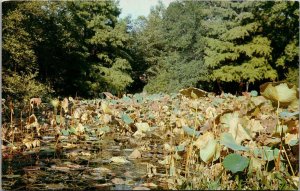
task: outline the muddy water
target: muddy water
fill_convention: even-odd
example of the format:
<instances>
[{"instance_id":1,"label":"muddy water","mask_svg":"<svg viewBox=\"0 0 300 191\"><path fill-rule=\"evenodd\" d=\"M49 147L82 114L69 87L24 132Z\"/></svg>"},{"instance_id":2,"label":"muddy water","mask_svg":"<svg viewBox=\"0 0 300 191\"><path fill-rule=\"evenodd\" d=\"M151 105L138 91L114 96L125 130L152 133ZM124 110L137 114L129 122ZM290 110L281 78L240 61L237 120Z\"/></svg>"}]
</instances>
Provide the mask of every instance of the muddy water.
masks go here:
<instances>
[{"instance_id":1,"label":"muddy water","mask_svg":"<svg viewBox=\"0 0 300 191\"><path fill-rule=\"evenodd\" d=\"M78 143L73 147L68 146L69 141L60 141L58 149L55 149L55 141L50 138L43 141L40 148L18 154L13 155L8 158L3 158L2 165L2 188L5 190L104 190L131 190L135 187L139 186L150 181L155 184L159 185L158 178L147 176L147 163L156 163L157 159L153 158L153 152L143 153L142 159L131 160L127 163L119 163L111 162L110 158L114 156L122 156L127 157L133 150L129 145L121 144L108 136L100 141L96 138ZM163 167L157 171L162 175L165 173ZM159 189L159 187L149 189Z\"/></svg>"}]
</instances>

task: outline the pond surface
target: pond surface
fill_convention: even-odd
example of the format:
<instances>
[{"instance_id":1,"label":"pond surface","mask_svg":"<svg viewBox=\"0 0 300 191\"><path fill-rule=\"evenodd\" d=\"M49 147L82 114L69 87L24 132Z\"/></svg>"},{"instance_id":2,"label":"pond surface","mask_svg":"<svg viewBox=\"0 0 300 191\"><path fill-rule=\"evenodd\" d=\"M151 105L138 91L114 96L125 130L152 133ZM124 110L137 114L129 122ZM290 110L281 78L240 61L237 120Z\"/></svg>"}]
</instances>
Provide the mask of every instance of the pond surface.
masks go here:
<instances>
[{"instance_id":1,"label":"pond surface","mask_svg":"<svg viewBox=\"0 0 300 191\"><path fill-rule=\"evenodd\" d=\"M2 186L4 190L99 190L105 189L108 190L131 190L135 188L147 188L141 186L150 182L158 186L158 176L164 176L165 172L164 168L159 169L156 178L147 176L149 169L149 162L159 160L153 156L153 151L147 153L143 153L143 157L139 159L129 160L128 157L134 149L128 144L125 147L122 143L125 139L120 141L116 141L108 135L101 140L91 137L89 141L84 141L80 144L73 145L67 140L61 140L56 149L54 138L49 137L45 138L41 142L41 147L33 149L18 154L14 153L3 159L2 168ZM109 159L113 157L120 158L126 160L113 162ZM148 189L157 189L162 187L151 187ZM159 153L154 156L162 157Z\"/></svg>"}]
</instances>

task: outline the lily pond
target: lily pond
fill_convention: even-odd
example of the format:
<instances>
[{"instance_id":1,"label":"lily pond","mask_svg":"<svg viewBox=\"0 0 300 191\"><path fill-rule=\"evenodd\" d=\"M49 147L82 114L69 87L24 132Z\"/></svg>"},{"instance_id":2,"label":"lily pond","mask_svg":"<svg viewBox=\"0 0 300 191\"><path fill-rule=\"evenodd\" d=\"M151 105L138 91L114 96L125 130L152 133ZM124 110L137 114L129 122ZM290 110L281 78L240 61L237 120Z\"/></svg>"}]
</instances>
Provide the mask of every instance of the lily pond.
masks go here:
<instances>
[{"instance_id":1,"label":"lily pond","mask_svg":"<svg viewBox=\"0 0 300 191\"><path fill-rule=\"evenodd\" d=\"M35 97L26 106L2 100L2 190L136 190L181 189L272 189L294 190L298 188L299 178L299 146L298 137L299 115L298 107L299 95L295 87L291 87L286 84L275 84L267 83L261 90L260 95L255 91L243 93L243 96L235 96L230 94L214 95L195 88L189 88L181 91L177 94L157 94L149 95L145 93L130 95L125 95L121 98L117 98L106 92L106 99L80 100L71 97L52 100L48 103L39 103Z\"/></svg>"}]
</instances>

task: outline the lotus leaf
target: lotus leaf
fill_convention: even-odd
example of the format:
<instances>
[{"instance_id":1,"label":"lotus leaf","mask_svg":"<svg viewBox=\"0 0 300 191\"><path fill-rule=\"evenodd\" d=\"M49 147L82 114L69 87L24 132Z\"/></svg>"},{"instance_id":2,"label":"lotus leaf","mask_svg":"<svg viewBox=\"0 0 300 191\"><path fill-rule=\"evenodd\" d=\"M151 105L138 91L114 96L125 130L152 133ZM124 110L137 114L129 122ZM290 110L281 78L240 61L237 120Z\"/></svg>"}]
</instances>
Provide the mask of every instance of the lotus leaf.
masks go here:
<instances>
[{"instance_id":1,"label":"lotus leaf","mask_svg":"<svg viewBox=\"0 0 300 191\"><path fill-rule=\"evenodd\" d=\"M135 122L129 117L131 116L129 116L125 113L123 114L122 114L121 118L125 123L125 124L129 125L130 124Z\"/></svg>"},{"instance_id":2,"label":"lotus leaf","mask_svg":"<svg viewBox=\"0 0 300 191\"><path fill-rule=\"evenodd\" d=\"M135 123L135 125L139 131L144 132L150 131L150 127L148 123L143 122L141 123Z\"/></svg>"},{"instance_id":3,"label":"lotus leaf","mask_svg":"<svg viewBox=\"0 0 300 191\"><path fill-rule=\"evenodd\" d=\"M287 106L290 104L299 97L298 93L297 92L296 86L289 85L289 87L287 83L281 83L277 85L276 84L277 83L266 83L260 86L261 95L262 94L265 98L269 99L273 102L275 103L279 102L281 106Z\"/></svg>"},{"instance_id":4,"label":"lotus leaf","mask_svg":"<svg viewBox=\"0 0 300 191\"><path fill-rule=\"evenodd\" d=\"M234 154L230 154L225 157L223 162L222 162L225 169L229 170L234 173L241 171L243 171L249 164L249 159L240 155L233 153Z\"/></svg>"},{"instance_id":5,"label":"lotus leaf","mask_svg":"<svg viewBox=\"0 0 300 191\"><path fill-rule=\"evenodd\" d=\"M245 151L249 150L249 149L243 146L237 144L234 139L232 135L233 134L227 133L222 133L221 136L221 141L220 143L225 146L231 149L236 151L240 150L244 150Z\"/></svg>"}]
</instances>

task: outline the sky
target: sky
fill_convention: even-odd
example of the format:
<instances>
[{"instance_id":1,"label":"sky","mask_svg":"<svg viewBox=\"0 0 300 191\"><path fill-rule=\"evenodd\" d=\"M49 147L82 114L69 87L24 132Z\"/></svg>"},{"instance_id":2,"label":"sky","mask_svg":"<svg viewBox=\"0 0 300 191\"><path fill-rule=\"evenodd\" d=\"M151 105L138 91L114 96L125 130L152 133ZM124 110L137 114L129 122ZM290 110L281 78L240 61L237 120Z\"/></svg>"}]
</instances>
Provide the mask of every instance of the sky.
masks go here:
<instances>
[{"instance_id":1,"label":"sky","mask_svg":"<svg viewBox=\"0 0 300 191\"><path fill-rule=\"evenodd\" d=\"M120 18L123 18L129 15L129 13L132 17L134 19L141 15L146 16L150 13L150 8L153 6L157 5L159 0L119 0L119 3L121 10L122 8ZM163 4L167 7L170 3L171 2L175 0L162 0Z\"/></svg>"}]
</instances>

